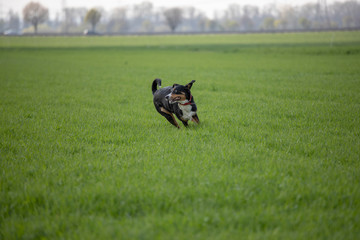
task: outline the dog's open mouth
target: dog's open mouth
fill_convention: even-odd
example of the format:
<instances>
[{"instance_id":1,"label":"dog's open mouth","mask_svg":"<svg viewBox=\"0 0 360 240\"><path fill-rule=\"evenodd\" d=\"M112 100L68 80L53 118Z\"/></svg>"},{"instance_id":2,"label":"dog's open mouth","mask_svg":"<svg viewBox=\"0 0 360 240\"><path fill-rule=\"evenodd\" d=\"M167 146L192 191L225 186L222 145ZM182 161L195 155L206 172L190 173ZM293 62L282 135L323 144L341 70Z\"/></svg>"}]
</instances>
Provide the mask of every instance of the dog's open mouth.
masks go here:
<instances>
[{"instance_id":1,"label":"dog's open mouth","mask_svg":"<svg viewBox=\"0 0 360 240\"><path fill-rule=\"evenodd\" d=\"M181 100L181 97L179 96L174 98L173 97L173 101L177 101Z\"/></svg>"}]
</instances>

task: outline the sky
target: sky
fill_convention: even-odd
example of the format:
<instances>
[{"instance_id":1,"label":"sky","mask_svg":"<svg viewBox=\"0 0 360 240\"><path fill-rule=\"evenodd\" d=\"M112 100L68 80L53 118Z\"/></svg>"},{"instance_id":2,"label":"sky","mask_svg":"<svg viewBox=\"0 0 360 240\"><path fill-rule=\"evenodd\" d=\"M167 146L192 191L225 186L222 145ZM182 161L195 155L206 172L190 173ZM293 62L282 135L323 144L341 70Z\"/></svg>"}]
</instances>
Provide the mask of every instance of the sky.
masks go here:
<instances>
[{"instance_id":1,"label":"sky","mask_svg":"<svg viewBox=\"0 0 360 240\"><path fill-rule=\"evenodd\" d=\"M11 9L21 15L23 7L31 1L38 2L49 9L50 18L56 17L56 13L60 13L64 3L66 7L84 7L89 8L102 6L106 10L110 10L117 7L130 6L143 2L147 0L0 0L0 17L5 17L8 12ZM226 9L229 4L236 3L242 5L250 4L251 5L264 6L268 4L275 3L279 5L292 5L294 6L304 4L310 2L318 2L315 0L148 0L154 4L154 8L165 7L184 7L193 6L198 9L203 11L208 17L213 17L215 11L222 11ZM336 1L336 0L327 0L328 5ZM343 2L346 0L337 0L339 2Z\"/></svg>"}]
</instances>

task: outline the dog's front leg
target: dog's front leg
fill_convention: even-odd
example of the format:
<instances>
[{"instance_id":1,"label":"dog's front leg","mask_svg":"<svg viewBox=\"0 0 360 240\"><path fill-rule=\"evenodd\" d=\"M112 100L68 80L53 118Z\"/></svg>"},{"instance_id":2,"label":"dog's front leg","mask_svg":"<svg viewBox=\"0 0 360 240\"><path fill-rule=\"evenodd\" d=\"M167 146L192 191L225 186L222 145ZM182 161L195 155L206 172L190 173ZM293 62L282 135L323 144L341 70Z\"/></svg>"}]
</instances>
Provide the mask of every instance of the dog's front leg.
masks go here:
<instances>
[{"instance_id":1,"label":"dog's front leg","mask_svg":"<svg viewBox=\"0 0 360 240\"><path fill-rule=\"evenodd\" d=\"M162 115L173 125L179 129L180 127L175 119L175 118L172 113L171 113L164 108L162 107L160 108L161 112L161 116Z\"/></svg>"},{"instance_id":2,"label":"dog's front leg","mask_svg":"<svg viewBox=\"0 0 360 240\"><path fill-rule=\"evenodd\" d=\"M198 124L200 123L200 121L196 113L192 118L192 121Z\"/></svg>"},{"instance_id":3,"label":"dog's front leg","mask_svg":"<svg viewBox=\"0 0 360 240\"><path fill-rule=\"evenodd\" d=\"M169 122L179 129L180 129L180 127L176 120L175 119L175 118L172 113L169 117L169 115L167 116L166 117Z\"/></svg>"},{"instance_id":4,"label":"dog's front leg","mask_svg":"<svg viewBox=\"0 0 360 240\"><path fill-rule=\"evenodd\" d=\"M181 120L184 126L187 127L188 127L188 122L186 121Z\"/></svg>"}]
</instances>

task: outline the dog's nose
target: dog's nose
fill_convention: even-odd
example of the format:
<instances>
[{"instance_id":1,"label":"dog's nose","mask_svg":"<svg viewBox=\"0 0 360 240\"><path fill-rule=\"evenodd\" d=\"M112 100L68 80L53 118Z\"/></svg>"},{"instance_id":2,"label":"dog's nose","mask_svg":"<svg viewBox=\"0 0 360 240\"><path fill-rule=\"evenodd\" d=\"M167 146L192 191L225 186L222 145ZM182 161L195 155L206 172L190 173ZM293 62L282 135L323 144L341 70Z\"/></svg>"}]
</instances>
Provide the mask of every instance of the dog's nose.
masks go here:
<instances>
[{"instance_id":1,"label":"dog's nose","mask_svg":"<svg viewBox=\"0 0 360 240\"><path fill-rule=\"evenodd\" d=\"M168 100L169 99L171 94L169 94L164 97Z\"/></svg>"}]
</instances>

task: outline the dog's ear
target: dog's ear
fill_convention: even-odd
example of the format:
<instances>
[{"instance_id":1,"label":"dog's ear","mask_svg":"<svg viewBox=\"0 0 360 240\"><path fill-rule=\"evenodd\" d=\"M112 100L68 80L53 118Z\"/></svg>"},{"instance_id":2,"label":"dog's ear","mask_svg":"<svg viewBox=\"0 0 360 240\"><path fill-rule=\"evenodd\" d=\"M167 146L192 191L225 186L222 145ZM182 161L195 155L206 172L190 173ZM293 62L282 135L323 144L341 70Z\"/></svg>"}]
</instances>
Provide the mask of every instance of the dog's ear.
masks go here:
<instances>
[{"instance_id":1,"label":"dog's ear","mask_svg":"<svg viewBox=\"0 0 360 240\"><path fill-rule=\"evenodd\" d=\"M180 84L173 84L173 88L174 88Z\"/></svg>"},{"instance_id":2,"label":"dog's ear","mask_svg":"<svg viewBox=\"0 0 360 240\"><path fill-rule=\"evenodd\" d=\"M193 80L185 86L189 89L191 89L192 86L195 81L196 80Z\"/></svg>"}]
</instances>

